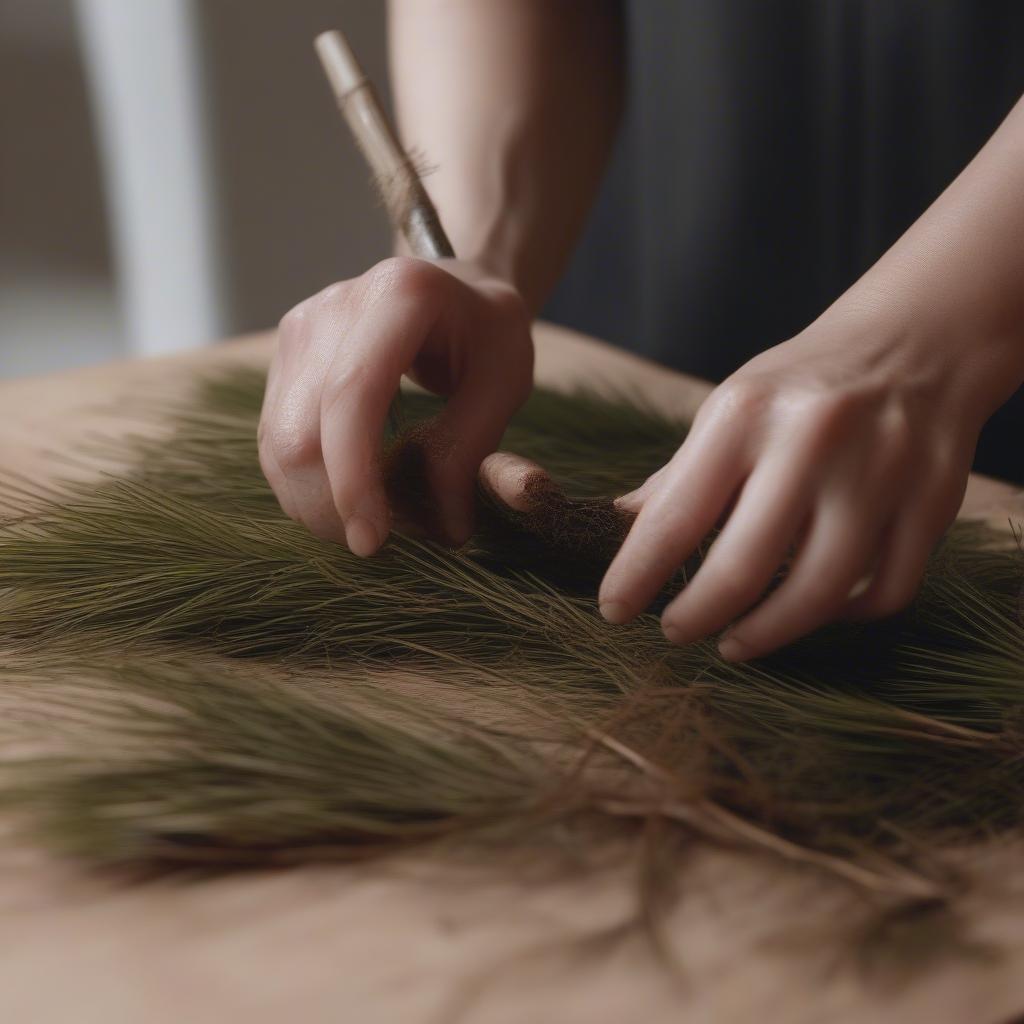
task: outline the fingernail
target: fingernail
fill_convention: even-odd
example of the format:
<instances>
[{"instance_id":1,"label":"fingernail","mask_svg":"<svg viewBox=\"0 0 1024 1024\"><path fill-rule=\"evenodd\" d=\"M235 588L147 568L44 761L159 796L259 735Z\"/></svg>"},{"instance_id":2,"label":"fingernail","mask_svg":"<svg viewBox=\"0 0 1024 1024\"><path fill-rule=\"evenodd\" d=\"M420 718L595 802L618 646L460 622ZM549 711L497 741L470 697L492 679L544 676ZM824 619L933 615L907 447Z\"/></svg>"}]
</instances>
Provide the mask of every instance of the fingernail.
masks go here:
<instances>
[{"instance_id":1,"label":"fingernail","mask_svg":"<svg viewBox=\"0 0 1024 1024\"><path fill-rule=\"evenodd\" d=\"M600 613L605 620L612 624L625 624L632 618L629 608L624 603L617 601L606 601L600 603L599 608Z\"/></svg>"},{"instance_id":2,"label":"fingernail","mask_svg":"<svg viewBox=\"0 0 1024 1024\"><path fill-rule=\"evenodd\" d=\"M682 630L671 624L662 624L662 630L664 635L669 642L673 644L680 645L684 643L685 639Z\"/></svg>"},{"instance_id":3,"label":"fingernail","mask_svg":"<svg viewBox=\"0 0 1024 1024\"><path fill-rule=\"evenodd\" d=\"M731 636L724 636L719 644L719 653L722 658L727 661L739 661L745 658L747 649L742 642Z\"/></svg>"},{"instance_id":4,"label":"fingernail","mask_svg":"<svg viewBox=\"0 0 1024 1024\"><path fill-rule=\"evenodd\" d=\"M353 554L362 557L367 557L375 553L379 547L381 542L377 529L370 520L360 515L352 515L345 524L345 531L346 543Z\"/></svg>"}]
</instances>

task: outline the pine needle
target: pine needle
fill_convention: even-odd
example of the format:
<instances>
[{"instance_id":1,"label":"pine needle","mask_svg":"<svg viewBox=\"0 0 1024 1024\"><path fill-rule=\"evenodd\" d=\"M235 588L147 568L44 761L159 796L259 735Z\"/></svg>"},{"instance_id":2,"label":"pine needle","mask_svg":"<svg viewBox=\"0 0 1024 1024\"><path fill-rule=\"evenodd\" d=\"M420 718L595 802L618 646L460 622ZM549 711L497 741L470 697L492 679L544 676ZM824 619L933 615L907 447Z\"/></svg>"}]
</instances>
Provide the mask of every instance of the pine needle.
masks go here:
<instances>
[{"instance_id":1,"label":"pine needle","mask_svg":"<svg viewBox=\"0 0 1024 1024\"><path fill-rule=\"evenodd\" d=\"M8 721L11 749L0 770L0 798L55 848L101 862L164 861L246 863L365 857L424 842L467 852L486 846L584 850L627 831L662 836L662 849L696 837L807 865L899 906L954 902L964 883L941 854L1021 833L1024 822L1024 625L1019 611L1024 570L1015 538L970 523L955 526L934 558L915 606L888 623L834 625L770 658L745 666L722 662L710 641L679 649L664 641L653 614L621 628L607 625L597 613L593 590L621 523L606 514L608 497L636 486L678 447L686 426L624 397L538 392L510 428L504 446L546 465L570 498L555 515L528 520L481 497L482 531L458 553L410 536L396 536L377 558L358 559L285 519L259 472L254 439L264 379L245 371L205 382L195 400L161 411L167 429L92 445L90 454L120 468L97 481L44 488L12 480L0 489L0 507L20 510L0 523L0 629L8 654L0 670L13 708L32 706ZM404 421L415 424L437 411L435 400L413 393L403 400ZM569 554L551 524L576 516Z\"/></svg>"}]
</instances>

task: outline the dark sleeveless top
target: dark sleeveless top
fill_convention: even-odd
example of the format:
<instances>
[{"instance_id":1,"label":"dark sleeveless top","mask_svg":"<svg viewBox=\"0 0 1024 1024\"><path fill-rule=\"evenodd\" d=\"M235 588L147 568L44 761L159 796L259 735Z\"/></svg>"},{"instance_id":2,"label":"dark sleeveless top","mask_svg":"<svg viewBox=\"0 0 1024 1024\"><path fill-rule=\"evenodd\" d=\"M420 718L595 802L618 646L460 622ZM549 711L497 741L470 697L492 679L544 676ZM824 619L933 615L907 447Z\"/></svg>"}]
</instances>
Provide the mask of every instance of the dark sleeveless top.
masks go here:
<instances>
[{"instance_id":1,"label":"dark sleeveless top","mask_svg":"<svg viewBox=\"0 0 1024 1024\"><path fill-rule=\"evenodd\" d=\"M963 168L1024 92L1024 1L1010 0L636 0L626 5L630 60L630 95L623 129L607 180L581 245L545 315L611 340L687 372L718 381L758 352L799 332L868 268ZM1024 483L1024 390L988 424L979 449L976 468Z\"/></svg>"}]
</instances>

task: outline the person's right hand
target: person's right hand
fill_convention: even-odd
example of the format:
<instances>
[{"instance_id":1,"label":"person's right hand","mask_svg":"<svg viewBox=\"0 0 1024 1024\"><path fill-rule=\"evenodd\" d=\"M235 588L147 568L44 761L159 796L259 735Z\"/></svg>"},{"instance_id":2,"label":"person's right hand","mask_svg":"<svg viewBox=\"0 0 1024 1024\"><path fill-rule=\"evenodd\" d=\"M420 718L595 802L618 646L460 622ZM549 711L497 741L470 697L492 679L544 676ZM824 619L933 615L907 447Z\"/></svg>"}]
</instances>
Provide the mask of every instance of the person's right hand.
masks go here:
<instances>
[{"instance_id":1,"label":"person's right hand","mask_svg":"<svg viewBox=\"0 0 1024 1024\"><path fill-rule=\"evenodd\" d=\"M448 402L429 430L427 477L437 504L436 517L450 543L462 544L472 532L475 483L480 462L496 448L511 416L527 397L532 383L533 353L528 309L515 288L469 263L394 257L381 262L358 278L335 284L293 308L280 322L278 349L269 372L258 437L260 464L284 512L322 538L344 540L355 555L370 556L384 543L391 526L391 513L382 480L379 453L388 409L404 373Z\"/></svg>"}]
</instances>

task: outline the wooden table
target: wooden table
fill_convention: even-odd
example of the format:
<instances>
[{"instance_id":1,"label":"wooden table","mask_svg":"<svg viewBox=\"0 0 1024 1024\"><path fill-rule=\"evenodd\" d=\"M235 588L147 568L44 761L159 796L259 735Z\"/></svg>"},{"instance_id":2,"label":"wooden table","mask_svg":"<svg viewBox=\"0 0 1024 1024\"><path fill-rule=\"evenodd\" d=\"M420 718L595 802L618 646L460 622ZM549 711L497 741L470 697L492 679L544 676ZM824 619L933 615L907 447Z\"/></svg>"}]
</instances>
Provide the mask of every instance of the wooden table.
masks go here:
<instances>
[{"instance_id":1,"label":"wooden table","mask_svg":"<svg viewBox=\"0 0 1024 1024\"><path fill-rule=\"evenodd\" d=\"M685 892L670 924L684 967L677 977L657 965L644 941L635 938L585 958L567 954L565 941L621 919L630 906L630 879L619 872L543 881L405 858L384 864L247 873L200 882L170 881L128 886L7 841L0 853L0 1021L123 1024L266 1022L424 1022L448 1019L488 1022L716 1022L998 1024L1024 1009L1024 850L1003 849L978 868L999 884L965 908L980 938L997 941L1006 953L999 960L953 960L908 987L896 989L835 966L832 950L800 926L807 918L842 921L844 897L814 875L720 851L702 852L684 867ZM128 362L36 380L0 383L0 469L44 476L53 471L45 453L67 451L89 431L124 429L132 403L183 390L200 367L267 363L274 338L264 334L171 360ZM709 387L568 331L541 325L537 330L539 381L559 385L579 379L639 387L656 404L691 415ZM963 512L1001 522L1024 519L1024 493L983 478L972 478Z\"/></svg>"}]
</instances>

